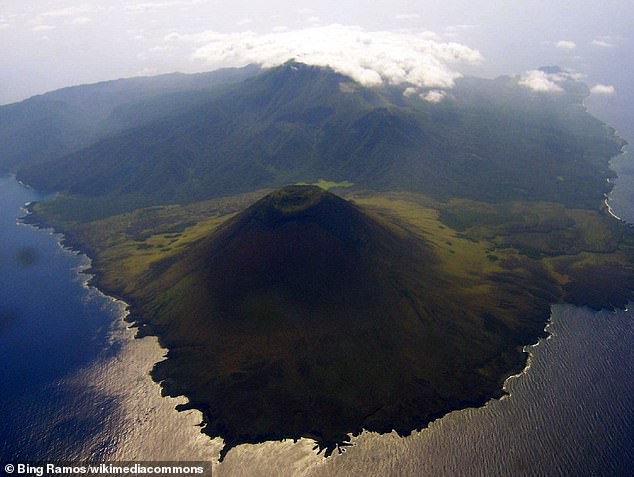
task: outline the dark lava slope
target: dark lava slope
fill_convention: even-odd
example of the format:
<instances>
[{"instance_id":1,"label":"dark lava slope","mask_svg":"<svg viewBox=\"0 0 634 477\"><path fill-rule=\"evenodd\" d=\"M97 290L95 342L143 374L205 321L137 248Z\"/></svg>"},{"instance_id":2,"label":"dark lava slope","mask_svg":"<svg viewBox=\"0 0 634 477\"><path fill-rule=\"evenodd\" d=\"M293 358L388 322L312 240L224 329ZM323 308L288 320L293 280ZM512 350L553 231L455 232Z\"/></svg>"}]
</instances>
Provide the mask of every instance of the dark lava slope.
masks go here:
<instances>
[{"instance_id":1,"label":"dark lava slope","mask_svg":"<svg viewBox=\"0 0 634 477\"><path fill-rule=\"evenodd\" d=\"M291 186L270 194L234 218L178 258L155 267L153 280L146 286L147 300L140 310L145 325L169 350L167 360L157 364L153 374L169 395L187 395L192 407L204 411L205 433L225 439L223 454L237 444L275 439L309 437L328 453L349 441L348 434L366 430L407 434L448 411L470 404L480 404L493 395L499 395L504 377L521 365L520 334L538 334L545 316L523 329L517 323L514 330L492 316L483 317L464 309L458 288L446 280L430 246L401 227L373 217L343 199L313 186Z\"/></svg>"}]
</instances>

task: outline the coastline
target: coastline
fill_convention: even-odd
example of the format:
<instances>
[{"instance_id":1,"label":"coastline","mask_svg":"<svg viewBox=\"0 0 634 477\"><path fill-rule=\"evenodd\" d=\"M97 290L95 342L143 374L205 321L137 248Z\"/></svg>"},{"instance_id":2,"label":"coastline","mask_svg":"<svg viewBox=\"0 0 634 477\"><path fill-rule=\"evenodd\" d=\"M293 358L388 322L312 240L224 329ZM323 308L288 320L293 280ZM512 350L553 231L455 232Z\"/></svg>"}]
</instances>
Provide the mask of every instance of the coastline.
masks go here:
<instances>
[{"instance_id":1,"label":"coastline","mask_svg":"<svg viewBox=\"0 0 634 477\"><path fill-rule=\"evenodd\" d=\"M629 157L631 162L634 158L629 150L629 143L626 142L622 149L620 154L615 156L610 159L609 167L616 172L616 177L612 180L608 179L612 187L610 191L606 195L606 199L605 203L608 209L608 211L611 215L619 220L634 226L634 223L630 220L621 217L615 212L611 202L613 201L613 194L619 186L619 178L618 171L615 170L612 164L614 160L618 160L622 158Z\"/></svg>"},{"instance_id":2,"label":"coastline","mask_svg":"<svg viewBox=\"0 0 634 477\"><path fill-rule=\"evenodd\" d=\"M167 423L165 429L171 429L171 435L178 435L181 441L190 444L167 454L149 445L143 453L143 460L177 460L198 461L209 460L218 453L219 443L208 438L200 433L201 412L175 412L175 408L187 404L187 397L170 398L163 394L161 384L151 378L151 370L155 364L165 358L167 350L154 335L143 336L129 315L130 305L124 298L108 292L100 283L92 258L82 246L68 234L61 232L43 220L36 220L31 211L38 201L34 200L20 206L16 224L48 236L64 255L72 256L73 262L80 261L77 265L70 267L74 282L88 293L91 299L103 300L104 311L112 320L106 326L107 340L101 345L106 353L97 355L94 360L64 376L54 385L58 388L89 388L90 392L109 402L119 402L115 413L104 418L104 436L122 433L122 437L117 439L117 447L103 447L108 441L101 442L98 434L87 434L85 442L76 442L77 449L104 449L104 459L128 461L139 458L134 449L147 437L139 429L139 417L146 422L149 415L155 415L157 423Z\"/></svg>"},{"instance_id":3,"label":"coastline","mask_svg":"<svg viewBox=\"0 0 634 477\"><path fill-rule=\"evenodd\" d=\"M502 399L493 399L477 409L471 408L453 412L432 422L422 431L405 438L390 434L364 432L350 441L355 445L347 449L346 455L327 459L313 452L310 439L302 439L295 444L290 440L254 445L243 445L232 450L221 465L216 462L221 443L201 434L196 424L200 413L174 413L174 401L161 396L154 380L143 380L150 391L151 401L146 394L138 394L137 388L122 389L128 378L120 382L114 373L138 366L137 361L131 361L127 353L107 367L112 366L112 377L100 382L103 390L114 383L114 393L126 391L116 395L130 398L132 405L125 408L125 416L129 416L125 436L116 447L112 459L126 460L134 457L138 451L158 458L163 455L173 455L168 447L141 444L141 448L130 446L131 439L152 435L159 442L167 443L175 440L179 443L174 449L182 459L190 459L180 443L187 443L188 453L205 452L203 459L213 459L214 471L218 476L251 475L272 476L293 469L293 475L340 475L360 470L395 469L402 475L422 475L418 470L432 469L436 475L443 475L441 470L462 469L457 465L468 464L477 468L508 469L513 467L496 467L471 452L470 440L483 434L476 429L493 418L499 427L507 424L516 430L514 421L503 420L509 406L516 409L525 400L523 376L529 375L530 368L525 368L517 380L510 379L504 384L511 387ZM126 332L130 352L135 349L140 354L150 349L153 357L159 348L134 339ZM444 442L457 452L454 457L446 458L437 455L448 450L440 446ZM160 405L161 410L147 414L144 407L139 407L139 398L150 407ZM92 376L84 373L74 381L77 386L85 385ZM501 437L491 434L490 442L499 442ZM507 458L498 465L509 466ZM462 431L469 437L465 441ZM152 418L158 425L149 423ZM485 429L493 430L488 424ZM518 414L511 414L512 419Z\"/></svg>"},{"instance_id":4,"label":"coastline","mask_svg":"<svg viewBox=\"0 0 634 477\"><path fill-rule=\"evenodd\" d=\"M86 257L87 265L77 272L85 278L83 282L85 287L94 289L110 299L125 304L126 312L121 320L135 330L135 338L141 338L145 336L157 336L159 346L166 352L165 359L169 359L169 348L160 334L153 329L153 325L138 313L143 304L131 296L124 296L108 288L104 283L103 274L95 264L92 257L98 253L72 235L71 231L59 231L40 214L34 214L34 208L37 202L32 202L24 206L27 215L20 220L24 223L39 229L49 230L53 234L58 235L58 242L61 248ZM427 428L430 424L453 412L471 408L479 408L494 400L504 399L509 396L507 385L509 381L525 373L531 366L530 348L539 344L542 338L549 339L548 328L552 314L550 312L541 331L526 342L518 352L517 368L502 376L503 382L497 391L482 399L461 402L458 406L452 406L431 416L410 432ZM154 370L150 374L154 383L158 384L163 394L171 396L183 396L188 402L177 405L177 411L195 409L201 412L203 417L202 432L212 438L216 437L213 433L205 432L210 422L205 404L190 399L186 392L155 376ZM249 442L254 444L274 440L311 438L305 435L291 436L282 434L273 436L267 435ZM604 202L608 212L615 220L623 221L612 210L607 197ZM362 429L349 432L348 436L356 438L364 432L375 432ZM229 447L246 442L224 442ZM378 430L379 434L391 433L392 429L384 432ZM225 455L221 451L221 458ZM610 181L611 187L615 186Z\"/></svg>"},{"instance_id":5,"label":"coastline","mask_svg":"<svg viewBox=\"0 0 634 477\"><path fill-rule=\"evenodd\" d=\"M609 202L609 198L606 198L604 202L605 205L609 214L614 218L619 221L626 222L626 221L614 213L614 212Z\"/></svg>"},{"instance_id":6,"label":"coastline","mask_svg":"<svg viewBox=\"0 0 634 477\"><path fill-rule=\"evenodd\" d=\"M188 393L155 374L156 364L169 359L170 348L158 332L153 331L153 325L137 312L142 306L133 297L120 295L103 284L102 273L94 264L91 254L97 253L73 236L72 232L56 230L55 226L33 211L38 201L33 201L24 208L29 213L21 220L26 224L42 230L47 230L52 234L56 235L59 246L71 253L83 255L87 261L86 266L76 272L83 277L84 287L94 289L107 298L126 305L125 311L121 321L129 327L135 329L135 339L151 336L156 338L159 346L163 353L162 359L155 362L152 370L149 374L154 384L158 385L162 395L187 400L175 406L177 412L192 410L200 411L202 417L200 432L212 440L218 436L209 431L209 425L212 420L208 415L208 407L205 403L192 400ZM500 377L501 385L484 397L475 399L465 400L434 413L419 421L417 426L400 435L404 437L426 428L432 423L455 411L486 406L488 402L505 397L508 393L504 388L504 384L509 377L523 373L529 356L522 347L517 353L516 365L507 373ZM249 441L232 442L224 439L224 446L220 453L221 461L229 450L240 444L260 444L271 441L310 439L314 444L313 436L304 434L292 435L281 433L274 435L268 434ZM365 432L372 432L380 435L389 434L396 430L391 427L385 431L369 430L363 427L349 432L347 442ZM543 330L528 341L529 345L543 336ZM326 450L327 456L335 449Z\"/></svg>"},{"instance_id":7,"label":"coastline","mask_svg":"<svg viewBox=\"0 0 634 477\"><path fill-rule=\"evenodd\" d=\"M101 273L92 261L91 254L96 252L85 246L70 233L56 231L54 226L33 212L35 202L28 205L29 212L24 221L35 227L49 229L60 236L60 246L73 252L85 255L90 262L88 267L80 272L89 278L85 281L87 287L94 287L107 297L126 303L128 314L122 319L136 330L136 339L149 335L157 337L159 346L168 353L154 365L169 359L170 348L157 332L153 332L153 325L136 311L142 308L142 303L137 303L133 297L122 296L104 286ZM406 436L412 432L424 429L434 422L453 412L471 408L479 408L494 400L502 399L509 394L506 387L509 380L524 373L530 366L530 352L527 352L527 347L534 346L541 338L548 337L547 329L551 314L550 310L543 321L539 332L527 338L525 343L517 351L516 366L500 376L500 385L486 396L475 400L465 400L451 405L419 421L414 428L399 435ZM209 431L209 425L212 419L208 414L208 408L204 402L198 402L190 397L186 390L157 375L152 370L150 374L154 383L159 385L163 395L174 397L182 397L188 401L178 405L176 411L183 411L194 409L202 413L202 432L211 438L222 437ZM251 440L235 442L224 440L227 451L242 443L257 444L272 440L313 438L306 434L290 435L283 433L272 435L270 433ZM373 432L381 434L390 434L394 428L383 430L362 428L352 430L347 434L349 443L351 437L357 437L364 432ZM221 459L227 454L221 450Z\"/></svg>"},{"instance_id":8,"label":"coastline","mask_svg":"<svg viewBox=\"0 0 634 477\"><path fill-rule=\"evenodd\" d=\"M521 351L526 354L526 359L524 368L520 372L511 375L506 378L503 384L504 395L500 397L500 400L509 398L512 394L512 393L509 387L512 383L512 381L520 378L526 374L530 370L534 356L533 350L544 342L551 339L555 334L549 329L553 327L554 322L553 322L555 314L552 308L559 305L552 304L551 307L551 312L549 317L545 324L542 335L540 335L534 343L525 345ZM567 305L571 306L575 307L575 305Z\"/></svg>"},{"instance_id":9,"label":"coastline","mask_svg":"<svg viewBox=\"0 0 634 477\"><path fill-rule=\"evenodd\" d=\"M48 222L40 215L35 214L33 207L37 205L39 201L31 201L21 208L26 212L25 216L19 218L20 223L34 227L35 229L47 231L52 235L56 236L57 242L60 248L71 253L85 257L86 263L77 272L78 276L83 277L82 283L85 288L90 288L95 290L105 297L115 302L121 303L125 305L125 314L122 318L122 322L128 323L131 328L138 328L136 318L133 319L135 306L134 299L128 296L122 296L105 286L101 278L103 273L93 266L93 256L96 252L72 236L72 232L57 230L53 224ZM141 331L139 327L137 334ZM139 337L146 336L139 334Z\"/></svg>"}]
</instances>

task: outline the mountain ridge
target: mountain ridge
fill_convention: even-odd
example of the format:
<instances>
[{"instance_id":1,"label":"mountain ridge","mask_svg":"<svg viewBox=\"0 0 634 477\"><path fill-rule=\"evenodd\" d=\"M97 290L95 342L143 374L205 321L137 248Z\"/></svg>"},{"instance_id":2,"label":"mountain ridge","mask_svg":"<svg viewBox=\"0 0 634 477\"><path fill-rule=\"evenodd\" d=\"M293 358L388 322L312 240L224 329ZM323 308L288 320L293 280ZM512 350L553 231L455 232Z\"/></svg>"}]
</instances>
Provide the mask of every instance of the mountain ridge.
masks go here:
<instances>
[{"instance_id":1,"label":"mountain ridge","mask_svg":"<svg viewBox=\"0 0 634 477\"><path fill-rule=\"evenodd\" d=\"M138 77L67 87L32 97L19 102L0 106L0 170L14 170L22 164L37 164L57 159L88 146L106 136L123 130L131 126L139 125L156 115L161 116L170 109L178 108L199 98L201 93L235 82L257 73L259 67L251 65L244 68L227 68L206 73L192 74L173 73L149 77ZM161 106L161 101L168 103Z\"/></svg>"},{"instance_id":2,"label":"mountain ridge","mask_svg":"<svg viewBox=\"0 0 634 477\"><path fill-rule=\"evenodd\" d=\"M189 202L266 187L277 187L296 182L313 182L322 176L338 181L346 180L376 190L401 190L425 193L443 199L456 196L488 201L511 200L553 200L569 205L598 209L611 186L604 180L614 175L607 164L623 145L605 131L604 125L581 109L582 88L558 95L538 94L518 85L516 79L479 80L466 78L458 81L445 100L435 105L416 96L406 97L388 89L368 89L327 68L288 63L233 84L203 102L123 133L115 134L67 157L41 165L25 166L18 171L19 179L40 189L60 191L67 195L107 201L113 197L130 202L127 211L135 207L135 191L154 203Z\"/></svg>"}]
</instances>

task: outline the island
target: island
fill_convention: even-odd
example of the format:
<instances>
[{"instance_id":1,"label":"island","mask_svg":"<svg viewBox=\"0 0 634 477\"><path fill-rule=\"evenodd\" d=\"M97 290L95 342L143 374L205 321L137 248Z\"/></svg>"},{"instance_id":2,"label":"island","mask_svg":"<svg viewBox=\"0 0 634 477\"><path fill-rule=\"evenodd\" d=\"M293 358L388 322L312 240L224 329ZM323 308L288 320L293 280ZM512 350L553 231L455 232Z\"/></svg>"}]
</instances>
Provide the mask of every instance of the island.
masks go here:
<instances>
[{"instance_id":1,"label":"island","mask_svg":"<svg viewBox=\"0 0 634 477\"><path fill-rule=\"evenodd\" d=\"M542 337L552 304L567 303L599 309L623 308L634 296L634 231L612 215L604 202L614 176L608 162L625 145L610 128L591 116L583 106L586 86L560 73L560 93L531 92L515 76L489 80L463 78L436 104L394 86L366 88L331 70L292 62L275 68L250 71L228 82L186 92L165 92L110 113L111 132L72 146L58 158L26 162L16 169L19 180L57 193L52 200L31 205L28 221L64 232L66 245L85 251L92 260L93 285L129 303L129 319L142 335L156 335L168 354L151 372L165 394L189 398L179 409L199 409L203 415L203 433L225 440L220 459L234 446L271 440L311 438L325 455L342 449L363 430L404 436L453 410L480 405L504 394L503 381L526 366L524 347ZM124 116L130 127L115 129Z\"/></svg>"}]
</instances>

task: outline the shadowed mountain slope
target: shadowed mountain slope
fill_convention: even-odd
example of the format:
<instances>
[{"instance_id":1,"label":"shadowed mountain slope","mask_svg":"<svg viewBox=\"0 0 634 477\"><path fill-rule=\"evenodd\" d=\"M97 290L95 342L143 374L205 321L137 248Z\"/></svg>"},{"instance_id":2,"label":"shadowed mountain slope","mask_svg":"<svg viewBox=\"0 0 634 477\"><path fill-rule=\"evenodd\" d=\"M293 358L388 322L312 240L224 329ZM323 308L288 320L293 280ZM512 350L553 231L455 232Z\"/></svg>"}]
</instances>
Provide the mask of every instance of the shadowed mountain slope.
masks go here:
<instances>
[{"instance_id":1,"label":"shadowed mountain slope","mask_svg":"<svg viewBox=\"0 0 634 477\"><path fill-rule=\"evenodd\" d=\"M169 351L166 360L157 364L153 372L168 394L188 396L192 407L203 410L206 433L225 439L224 453L236 444L274 439L310 437L329 453L349 440L348 434L367 430L407 434L450 410L483 403L492 395L500 395L503 378L521 366L520 342L540 332L547 308L526 306L526 316L511 321L467 307L468 300L458 285L450 283L429 244L403 227L368 214L347 201L313 186L293 186L271 193L180 254L155 264L137 296L141 304L138 311L146 332L156 334Z\"/></svg>"},{"instance_id":2,"label":"shadowed mountain slope","mask_svg":"<svg viewBox=\"0 0 634 477\"><path fill-rule=\"evenodd\" d=\"M75 151L80 150L104 138L130 128L146 124L164 116L188 109L206 99L221 86L242 80L260 71L256 65L243 68L228 68L206 73L188 75L177 73L148 77L130 78L65 88L33 97L18 103L0 106L0 171L8 171L22 165L55 161Z\"/></svg>"}]
</instances>

